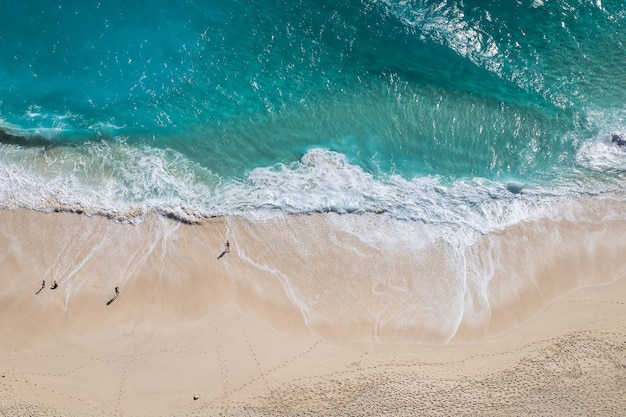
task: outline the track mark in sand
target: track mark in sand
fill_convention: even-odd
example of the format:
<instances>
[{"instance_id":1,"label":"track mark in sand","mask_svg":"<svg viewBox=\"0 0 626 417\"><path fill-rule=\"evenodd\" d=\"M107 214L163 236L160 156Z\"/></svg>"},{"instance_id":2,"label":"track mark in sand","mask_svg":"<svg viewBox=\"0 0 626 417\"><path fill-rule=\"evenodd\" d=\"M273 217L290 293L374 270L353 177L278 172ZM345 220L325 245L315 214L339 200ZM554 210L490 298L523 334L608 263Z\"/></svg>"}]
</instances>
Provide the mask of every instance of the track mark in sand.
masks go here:
<instances>
[{"instance_id":1,"label":"track mark in sand","mask_svg":"<svg viewBox=\"0 0 626 417\"><path fill-rule=\"evenodd\" d=\"M223 395L222 400L226 402L226 406L222 409L224 413L228 412L230 404L228 399L232 392L229 392L229 385L230 387L229 378L228 365L225 358L223 354L221 345L218 345L216 348L219 370L222 377L223 387ZM214 401L209 404L213 405Z\"/></svg>"},{"instance_id":2,"label":"track mark in sand","mask_svg":"<svg viewBox=\"0 0 626 417\"><path fill-rule=\"evenodd\" d=\"M96 411L98 415L105 415L109 412L104 412L97 406L82 398L70 395L57 386L54 379L68 376L98 361L112 362L113 361L83 356L61 355L37 355L18 358L14 351L11 358L11 371L5 370L0 371L0 387L4 387L4 391L8 392L11 403L8 409L4 394L0 391L0 416L61 416L66 415L59 412L50 405L46 405L42 397L42 391L60 398L62 402L76 401L85 405L87 409ZM85 361L85 362L64 372L33 372L17 369L16 360L27 361L35 359L49 359L53 360L59 358ZM26 402L20 402L14 389L18 383L25 387L19 391L23 393L25 388L31 392L33 398L38 398L42 404L35 404L30 399ZM39 383L32 381L31 377L56 378L49 381L39 379Z\"/></svg>"},{"instance_id":3,"label":"track mark in sand","mask_svg":"<svg viewBox=\"0 0 626 417\"><path fill-rule=\"evenodd\" d=\"M311 352L325 340L319 339L312 344L309 348L277 365L258 376L233 389L222 398L216 398L202 406L188 412L185 416L202 416L211 415L217 409L219 409L219 415L230 415L228 411L233 408L240 407L240 409L247 407L247 403L233 401L228 398L234 394L241 391L259 380L288 365L303 357ZM221 347L218 347L217 352L220 365L220 371L223 377L227 379L227 369L222 370L222 361L226 367L225 361L221 352ZM236 411L233 415L239 415ZM270 391L272 393L275 389ZM207 410L211 410L209 413ZM248 413L244 413L246 416Z\"/></svg>"},{"instance_id":4,"label":"track mark in sand","mask_svg":"<svg viewBox=\"0 0 626 417\"><path fill-rule=\"evenodd\" d=\"M32 381L27 378L23 379L17 377L20 373L15 371L14 365L11 370L7 369L0 370L0 416L10 417L19 416L56 417L69 416L60 412L53 407L47 405L41 397L41 391L46 391L67 398L64 392L55 392L54 387L50 388ZM16 386L21 385L19 391L22 395L27 389L30 393L29 398L25 401L16 395ZM90 403L86 403L89 408L93 408ZM37 397L37 401L32 400ZM78 401L82 401L79 397Z\"/></svg>"},{"instance_id":5,"label":"track mark in sand","mask_svg":"<svg viewBox=\"0 0 626 417\"><path fill-rule=\"evenodd\" d=\"M257 377L252 379L240 386L233 390L232 393L238 392L249 386L257 381L262 378L265 380L265 377L282 368L286 367L286 366L309 353L323 341L321 338L320 340L316 341L312 346L303 352L270 369L261 375Z\"/></svg>"},{"instance_id":6,"label":"track mark in sand","mask_svg":"<svg viewBox=\"0 0 626 417\"><path fill-rule=\"evenodd\" d=\"M141 357L143 358L161 354L168 354L177 355L184 354L200 356L216 352L216 348L200 350L191 350L192 346L196 344L201 339L207 337L216 335L219 331L218 327L216 325L211 331L207 331L194 337L190 342L173 346L168 348L164 348L138 353L134 353L132 357Z\"/></svg>"},{"instance_id":7,"label":"track mark in sand","mask_svg":"<svg viewBox=\"0 0 626 417\"><path fill-rule=\"evenodd\" d=\"M221 345L218 345L215 350L217 355L218 362L220 373L223 379L223 386L224 396L226 399L230 395L229 390L229 378L228 365L224 356Z\"/></svg>"},{"instance_id":8,"label":"track mark in sand","mask_svg":"<svg viewBox=\"0 0 626 417\"><path fill-rule=\"evenodd\" d=\"M120 362L124 365L122 371L119 388L118 395L115 406L114 414L118 416L122 416L119 411L122 399L124 388L126 381L129 365L134 362L133 360L137 354L137 343L135 331L135 323L133 320L133 326L131 330L132 346L132 352L128 361Z\"/></svg>"},{"instance_id":9,"label":"track mark in sand","mask_svg":"<svg viewBox=\"0 0 626 417\"><path fill-rule=\"evenodd\" d=\"M316 341L313 345L304 351L297 355L268 370L261 375L257 377L250 380L244 384L233 390L233 393L243 390L246 387L257 381L261 378L265 379L265 377L275 372L280 369L285 367L306 355L314 349L324 341L321 339Z\"/></svg>"},{"instance_id":10,"label":"track mark in sand","mask_svg":"<svg viewBox=\"0 0 626 417\"><path fill-rule=\"evenodd\" d=\"M0 377L0 383L4 390L1 391L5 391L5 386L8 394L5 399L4 392L0 391L0 398L1 404L8 400L9 404L9 407L13 407L17 406L17 403L14 386L11 380L16 380L15 375L15 352L12 352L11 358L10 369L2 370L2 374ZM4 407L3 405L0 409L1 412Z\"/></svg>"},{"instance_id":11,"label":"track mark in sand","mask_svg":"<svg viewBox=\"0 0 626 417\"><path fill-rule=\"evenodd\" d=\"M392 364L370 367L364 372L357 372L353 369L289 381L283 384L277 389L259 398L255 405L247 404L238 410L231 408L232 416L243 414L256 416L275 415L286 416L323 415L327 417L387 415L409 416L418 415L448 416L453 415L510 416L535 415L598 415L621 416L626 407L626 334L619 332L599 332L590 330L575 332L545 340L541 343L527 344L513 364L482 370L477 374L464 375L462 370L454 367L460 361L440 362L436 364L413 363L404 365ZM448 364L449 377L442 377L436 368L424 367Z\"/></svg>"},{"instance_id":12,"label":"track mark in sand","mask_svg":"<svg viewBox=\"0 0 626 417\"><path fill-rule=\"evenodd\" d=\"M237 315L237 320L239 328L243 336L248 348L251 355L255 363L261 379L262 379L267 389L270 389L270 385L265 377L265 374L262 368L255 351L253 348L246 331L244 325L241 320L241 316Z\"/></svg>"},{"instance_id":13,"label":"track mark in sand","mask_svg":"<svg viewBox=\"0 0 626 417\"><path fill-rule=\"evenodd\" d=\"M545 346L549 341L542 340L523 345L518 348L500 352L493 353L477 354L453 361L427 362L420 362L408 361L404 363L397 362L395 356L387 362L375 365L365 366L360 365L364 355L361 355L360 360L349 364L347 370L341 370L316 376L307 376L294 379L289 383L304 383L308 381L321 378L325 378L332 381L338 378L342 378L348 375L375 373L385 374L391 368L399 369L428 368L437 368L446 367L452 365L460 365L475 359L511 355L529 348ZM279 366L271 370L271 372L292 362L298 358L292 358ZM306 352L298 356L302 356L310 351L316 346L324 340L320 340Z\"/></svg>"},{"instance_id":14,"label":"track mark in sand","mask_svg":"<svg viewBox=\"0 0 626 417\"><path fill-rule=\"evenodd\" d=\"M555 305L575 304L576 303L591 303L619 305L626 306L626 302L615 301L609 300L587 299L576 299L572 300L563 301L555 303Z\"/></svg>"},{"instance_id":15,"label":"track mark in sand","mask_svg":"<svg viewBox=\"0 0 626 417\"><path fill-rule=\"evenodd\" d=\"M297 360L310 353L325 340L323 339L319 339L312 344L309 348L297 355L272 368L267 371L266 375L268 375L282 368L283 368Z\"/></svg>"}]
</instances>

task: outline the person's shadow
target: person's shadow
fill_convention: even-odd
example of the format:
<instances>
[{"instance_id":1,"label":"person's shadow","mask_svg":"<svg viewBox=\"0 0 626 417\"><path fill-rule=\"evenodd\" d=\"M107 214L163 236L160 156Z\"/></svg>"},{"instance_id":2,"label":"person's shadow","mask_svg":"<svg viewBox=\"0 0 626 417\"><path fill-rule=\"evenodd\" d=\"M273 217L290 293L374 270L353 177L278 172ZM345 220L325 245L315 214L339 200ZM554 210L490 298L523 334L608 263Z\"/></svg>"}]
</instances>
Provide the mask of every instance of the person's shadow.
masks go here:
<instances>
[{"instance_id":1,"label":"person's shadow","mask_svg":"<svg viewBox=\"0 0 626 417\"><path fill-rule=\"evenodd\" d=\"M40 293L45 287L45 279L42 283L42 285L40 289L35 293L36 295Z\"/></svg>"}]
</instances>

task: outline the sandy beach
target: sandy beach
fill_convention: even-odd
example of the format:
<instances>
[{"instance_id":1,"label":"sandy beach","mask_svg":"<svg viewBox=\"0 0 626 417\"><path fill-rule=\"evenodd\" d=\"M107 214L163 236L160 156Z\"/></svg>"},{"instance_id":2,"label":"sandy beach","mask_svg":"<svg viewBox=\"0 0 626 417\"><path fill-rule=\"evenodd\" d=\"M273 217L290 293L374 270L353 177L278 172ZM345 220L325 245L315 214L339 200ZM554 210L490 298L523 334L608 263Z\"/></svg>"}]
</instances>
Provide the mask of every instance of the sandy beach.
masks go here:
<instances>
[{"instance_id":1,"label":"sandy beach","mask_svg":"<svg viewBox=\"0 0 626 417\"><path fill-rule=\"evenodd\" d=\"M596 200L579 204L571 218L523 223L491 236L482 236L461 252L441 241L417 247L401 244L391 248L354 234L355 230L379 228L386 234L409 229L412 237L424 229L373 215L314 214L255 221L232 217L209 219L198 224L185 224L153 214L138 224L122 224L110 219L67 212L45 213L27 210L0 210L0 416L9 416L458 416L623 416L626 412L626 249L624 203ZM218 260L228 240L231 249Z\"/></svg>"}]
</instances>

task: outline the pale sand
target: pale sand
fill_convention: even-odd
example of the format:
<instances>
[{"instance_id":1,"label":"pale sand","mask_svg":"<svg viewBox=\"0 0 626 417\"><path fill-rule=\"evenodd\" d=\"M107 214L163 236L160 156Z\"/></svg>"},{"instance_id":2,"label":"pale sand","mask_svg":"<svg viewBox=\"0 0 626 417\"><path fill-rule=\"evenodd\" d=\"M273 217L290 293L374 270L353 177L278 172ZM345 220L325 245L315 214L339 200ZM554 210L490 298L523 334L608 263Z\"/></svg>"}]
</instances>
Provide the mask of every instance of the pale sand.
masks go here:
<instances>
[{"instance_id":1,"label":"pale sand","mask_svg":"<svg viewBox=\"0 0 626 417\"><path fill-rule=\"evenodd\" d=\"M24 210L0 212L0 416L36 416L383 416L464 415L489 416L626 416L626 220L619 218L625 205L597 201L583 207L591 222L539 222L520 225L501 233L481 238L461 256L441 242L422 248L380 248L328 228L334 215L291 216L273 221L251 223L243 219L219 218L197 225L186 225L154 216L137 225L123 225L104 218L64 213L46 214ZM459 265L492 278L465 291L458 301L463 308L439 311L421 293L419 287L438 277L456 276ZM440 285L428 290L444 299L457 291L453 280L439 279ZM231 251L218 261L227 239L231 239ZM393 299L406 305L397 311L387 305ZM107 306L116 286L121 289L120 297ZM405 317L431 317L438 320L406 321ZM378 280L381 274L393 274L397 280ZM294 250L293 237L301 237L302 246ZM412 308L411 297L425 308ZM35 296L44 278L47 287ZM388 231L394 227L377 218ZM425 278L403 279L403 274ZM60 287L49 289L54 279Z\"/></svg>"}]
</instances>

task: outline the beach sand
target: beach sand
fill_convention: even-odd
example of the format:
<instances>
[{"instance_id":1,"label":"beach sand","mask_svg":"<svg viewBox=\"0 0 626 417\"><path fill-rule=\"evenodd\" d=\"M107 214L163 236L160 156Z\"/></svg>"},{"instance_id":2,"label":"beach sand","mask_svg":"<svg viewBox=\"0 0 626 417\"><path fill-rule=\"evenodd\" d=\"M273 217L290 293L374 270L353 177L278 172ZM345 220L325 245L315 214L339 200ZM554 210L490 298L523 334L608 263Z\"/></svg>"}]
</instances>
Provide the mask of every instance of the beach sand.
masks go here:
<instances>
[{"instance_id":1,"label":"beach sand","mask_svg":"<svg viewBox=\"0 0 626 417\"><path fill-rule=\"evenodd\" d=\"M0 416L441 416L624 416L626 412L626 221L623 203L590 199L561 220L527 222L479 239L461 250L443 242L429 240L426 228L373 215L314 214L254 221L233 217L212 218L197 224L185 224L153 214L139 224L122 224L106 218L65 212L45 213L27 210L0 210ZM398 245L391 245L380 236L398 234ZM357 231L377 229L381 234L362 237ZM217 260L229 240L230 251Z\"/></svg>"}]
</instances>

